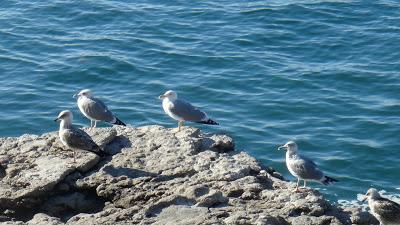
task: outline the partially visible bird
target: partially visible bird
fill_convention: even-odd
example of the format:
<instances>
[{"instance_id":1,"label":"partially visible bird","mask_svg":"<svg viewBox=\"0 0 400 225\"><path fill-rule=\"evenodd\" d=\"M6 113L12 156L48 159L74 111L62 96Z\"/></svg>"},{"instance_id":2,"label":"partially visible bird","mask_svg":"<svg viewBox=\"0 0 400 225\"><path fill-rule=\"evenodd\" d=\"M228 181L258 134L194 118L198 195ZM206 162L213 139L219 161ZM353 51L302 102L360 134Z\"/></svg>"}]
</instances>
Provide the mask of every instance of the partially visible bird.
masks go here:
<instances>
[{"instance_id":1,"label":"partially visible bird","mask_svg":"<svg viewBox=\"0 0 400 225\"><path fill-rule=\"evenodd\" d=\"M179 99L177 93L171 90L170 90L159 96L159 98L163 100L162 103L163 108L166 114L172 118L178 121L178 131L180 131L182 126L183 126L185 121L188 121L198 123L213 125L220 125L208 117L206 113L200 110L189 103L183 100Z\"/></svg>"},{"instance_id":2,"label":"partially visible bird","mask_svg":"<svg viewBox=\"0 0 400 225\"><path fill-rule=\"evenodd\" d=\"M97 121L104 121L115 125L119 125L126 126L126 124L124 123L114 115L100 99L93 97L90 89L85 89L76 94L72 97L77 97L77 103L81 113L91 121L91 127L96 127Z\"/></svg>"},{"instance_id":3,"label":"partially visible bird","mask_svg":"<svg viewBox=\"0 0 400 225\"><path fill-rule=\"evenodd\" d=\"M54 121L60 121L59 137L63 145L73 150L74 158L74 163L76 160L76 155L75 150L84 150L92 152L100 156L104 156L105 152L98 146L86 132L80 129L74 127L72 124L73 115L69 110L65 110L60 112L58 116Z\"/></svg>"},{"instance_id":4,"label":"partially visible bird","mask_svg":"<svg viewBox=\"0 0 400 225\"><path fill-rule=\"evenodd\" d=\"M278 150L282 149L286 149L286 164L288 169L291 174L297 178L297 183L295 191L298 192L299 188L300 180L304 180L304 189L306 186L306 181L315 181L327 185L333 182L338 182L338 180L324 175L322 171L318 169L317 165L310 159L302 155L298 154L298 148L296 143L292 141L288 141L285 145L279 147Z\"/></svg>"},{"instance_id":5,"label":"partially visible bird","mask_svg":"<svg viewBox=\"0 0 400 225\"><path fill-rule=\"evenodd\" d=\"M372 214L379 221L381 225L400 225L400 205L397 203L388 199L382 197L376 189L372 188L370 188L364 197L363 201L367 200L368 198L368 204Z\"/></svg>"}]
</instances>

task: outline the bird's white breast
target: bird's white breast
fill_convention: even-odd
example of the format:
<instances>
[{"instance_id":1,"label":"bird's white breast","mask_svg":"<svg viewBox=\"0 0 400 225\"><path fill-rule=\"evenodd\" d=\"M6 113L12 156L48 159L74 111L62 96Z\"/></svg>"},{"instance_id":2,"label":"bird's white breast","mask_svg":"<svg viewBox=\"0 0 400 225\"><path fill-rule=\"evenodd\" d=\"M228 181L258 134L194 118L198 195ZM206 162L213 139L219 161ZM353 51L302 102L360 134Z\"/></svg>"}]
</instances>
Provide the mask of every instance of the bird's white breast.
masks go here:
<instances>
[{"instance_id":1,"label":"bird's white breast","mask_svg":"<svg viewBox=\"0 0 400 225\"><path fill-rule=\"evenodd\" d=\"M292 170L291 165L291 163L296 159L291 158L291 154L290 156L289 152L286 152L286 164L289 171L293 176L298 177L298 176L296 172Z\"/></svg>"},{"instance_id":2,"label":"bird's white breast","mask_svg":"<svg viewBox=\"0 0 400 225\"><path fill-rule=\"evenodd\" d=\"M164 110L166 114L170 116L172 118L179 121L183 121L183 119L176 115L172 113L170 109L173 107L173 102L168 99L169 98L164 98L162 104Z\"/></svg>"},{"instance_id":3,"label":"bird's white breast","mask_svg":"<svg viewBox=\"0 0 400 225\"><path fill-rule=\"evenodd\" d=\"M59 137L61 141L64 146L68 146L65 140L65 139L62 134L62 130L60 130L59 133Z\"/></svg>"},{"instance_id":4,"label":"bird's white breast","mask_svg":"<svg viewBox=\"0 0 400 225\"><path fill-rule=\"evenodd\" d=\"M373 200L369 202L369 207L370 205L371 212L375 218L376 217L379 221L382 221L382 219L380 215L376 213L375 208L376 207L377 207L375 202Z\"/></svg>"},{"instance_id":5,"label":"bird's white breast","mask_svg":"<svg viewBox=\"0 0 400 225\"><path fill-rule=\"evenodd\" d=\"M84 104L88 104L88 101L90 101L90 99L84 96L80 96L77 101L78 108L79 108L82 114L84 114L84 116L91 120L95 120L95 119L89 116L85 110L84 105Z\"/></svg>"}]
</instances>

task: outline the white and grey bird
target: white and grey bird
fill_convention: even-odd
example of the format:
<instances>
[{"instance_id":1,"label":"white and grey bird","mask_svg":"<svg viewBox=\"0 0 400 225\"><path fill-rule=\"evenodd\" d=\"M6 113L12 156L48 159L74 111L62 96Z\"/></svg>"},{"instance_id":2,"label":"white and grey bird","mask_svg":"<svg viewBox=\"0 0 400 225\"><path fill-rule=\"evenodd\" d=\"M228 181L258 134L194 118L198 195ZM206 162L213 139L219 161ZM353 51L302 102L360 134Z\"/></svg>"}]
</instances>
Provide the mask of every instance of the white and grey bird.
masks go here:
<instances>
[{"instance_id":1,"label":"white and grey bird","mask_svg":"<svg viewBox=\"0 0 400 225\"><path fill-rule=\"evenodd\" d=\"M54 121L60 121L59 133L59 137L63 145L68 148L73 150L74 158L74 163L76 160L76 156L75 150L84 150L89 151L96 154L100 156L104 156L105 154L86 132L80 129L74 127L72 124L73 115L69 110L65 110L60 112L58 116Z\"/></svg>"},{"instance_id":2,"label":"white and grey bird","mask_svg":"<svg viewBox=\"0 0 400 225\"><path fill-rule=\"evenodd\" d=\"M115 125L119 125L126 126L126 124L116 117L100 99L93 97L90 89L84 89L79 92L72 97L77 97L77 104L82 114L86 117L91 121L91 127L96 127L97 121L104 121Z\"/></svg>"},{"instance_id":3,"label":"white and grey bird","mask_svg":"<svg viewBox=\"0 0 400 225\"><path fill-rule=\"evenodd\" d=\"M170 90L159 96L160 99L162 99L162 105L164 110L167 115L174 119L178 121L178 131L180 131L182 126L183 126L185 121L213 125L219 125L218 123L209 118L207 114L195 107L189 103L183 100L179 99L177 93L171 90Z\"/></svg>"},{"instance_id":4,"label":"white and grey bird","mask_svg":"<svg viewBox=\"0 0 400 225\"><path fill-rule=\"evenodd\" d=\"M381 225L400 225L400 205L397 203L388 199L382 197L376 189L372 188L370 188L364 197L363 201L367 200L368 198L368 204L371 211L371 214L379 221Z\"/></svg>"},{"instance_id":5,"label":"white and grey bird","mask_svg":"<svg viewBox=\"0 0 400 225\"><path fill-rule=\"evenodd\" d=\"M338 182L338 180L324 175L322 171L318 169L317 165L310 159L302 155L298 154L298 148L296 143L292 141L288 141L285 145L279 147L278 150L282 149L286 149L286 164L288 169L291 174L297 178L297 183L295 191L298 192L299 188L300 180L304 180L304 189L306 186L306 181L313 181L321 183L327 185L333 182Z\"/></svg>"}]
</instances>

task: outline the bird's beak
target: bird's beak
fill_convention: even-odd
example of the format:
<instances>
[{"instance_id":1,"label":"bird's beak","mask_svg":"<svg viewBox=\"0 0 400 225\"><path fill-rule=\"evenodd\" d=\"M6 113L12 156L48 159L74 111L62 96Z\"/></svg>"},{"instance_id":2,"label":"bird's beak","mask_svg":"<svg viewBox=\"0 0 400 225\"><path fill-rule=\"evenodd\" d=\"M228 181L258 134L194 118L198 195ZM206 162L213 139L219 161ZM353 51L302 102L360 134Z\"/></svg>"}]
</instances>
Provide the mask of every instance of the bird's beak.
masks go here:
<instances>
[{"instance_id":1,"label":"bird's beak","mask_svg":"<svg viewBox=\"0 0 400 225\"><path fill-rule=\"evenodd\" d=\"M77 93L73 95L73 98L77 98L79 95L79 93Z\"/></svg>"},{"instance_id":2,"label":"bird's beak","mask_svg":"<svg viewBox=\"0 0 400 225\"><path fill-rule=\"evenodd\" d=\"M364 195L364 196L361 201L364 202L368 199L368 196Z\"/></svg>"},{"instance_id":3,"label":"bird's beak","mask_svg":"<svg viewBox=\"0 0 400 225\"><path fill-rule=\"evenodd\" d=\"M159 98L160 99L164 99L166 96L163 94L164 95L160 95Z\"/></svg>"},{"instance_id":4,"label":"bird's beak","mask_svg":"<svg viewBox=\"0 0 400 225\"><path fill-rule=\"evenodd\" d=\"M59 118L57 118L53 120L55 121L53 122L57 122L59 119Z\"/></svg>"},{"instance_id":5,"label":"bird's beak","mask_svg":"<svg viewBox=\"0 0 400 225\"><path fill-rule=\"evenodd\" d=\"M287 149L287 145L282 145L284 146L280 146L279 145L278 150Z\"/></svg>"}]
</instances>

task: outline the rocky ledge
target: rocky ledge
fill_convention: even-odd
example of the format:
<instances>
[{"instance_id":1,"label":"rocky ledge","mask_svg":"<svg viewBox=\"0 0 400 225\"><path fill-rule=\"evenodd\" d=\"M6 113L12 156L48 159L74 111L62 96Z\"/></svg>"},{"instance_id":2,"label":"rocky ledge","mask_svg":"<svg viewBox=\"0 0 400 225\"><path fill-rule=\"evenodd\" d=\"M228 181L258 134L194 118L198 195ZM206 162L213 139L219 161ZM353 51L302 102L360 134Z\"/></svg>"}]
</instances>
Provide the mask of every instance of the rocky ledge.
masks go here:
<instances>
[{"instance_id":1,"label":"rocky ledge","mask_svg":"<svg viewBox=\"0 0 400 225\"><path fill-rule=\"evenodd\" d=\"M72 152L65 150L59 140L56 131L39 136L33 135L25 135L15 138L0 138L0 163L7 166L7 175L0 180L0 221L4 224L41 224L45 225L68 224L231 224L305 225L312 224L360 224L365 225L378 224L370 214L358 208L343 208L329 204L318 191L293 193L294 184L282 180L280 175L272 170L263 166L254 158L243 152L235 152L233 139L226 135L206 134L195 128L185 127L181 132L175 133L171 130L160 126L127 127L85 129L102 148L111 155L101 159L93 153L82 151L77 152L77 162L73 162Z\"/></svg>"}]
</instances>

